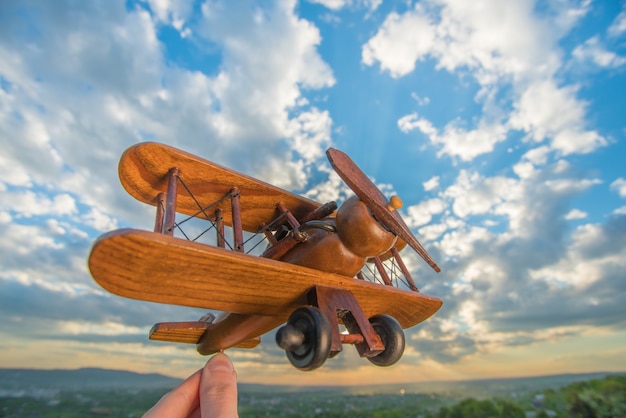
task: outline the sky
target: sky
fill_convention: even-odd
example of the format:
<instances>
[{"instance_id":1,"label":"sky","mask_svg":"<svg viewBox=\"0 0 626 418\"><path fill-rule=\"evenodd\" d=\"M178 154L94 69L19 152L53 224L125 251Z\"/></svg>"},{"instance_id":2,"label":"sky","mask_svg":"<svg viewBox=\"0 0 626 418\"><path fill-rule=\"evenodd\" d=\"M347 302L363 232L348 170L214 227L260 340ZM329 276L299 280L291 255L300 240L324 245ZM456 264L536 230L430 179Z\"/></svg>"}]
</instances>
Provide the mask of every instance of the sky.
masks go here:
<instances>
[{"instance_id":1,"label":"sky","mask_svg":"<svg viewBox=\"0 0 626 418\"><path fill-rule=\"evenodd\" d=\"M350 193L331 169L324 153L329 146L344 150L386 194L398 194L405 202L400 214L443 270L437 274L406 249L403 253L420 290L443 299L443 308L430 319L406 331L407 345L401 362L389 368L374 367L349 347L314 373L293 369L269 333L255 350L229 350L241 382L277 384L365 384L474 379L604 371L626 371L626 127L626 4L615 0L500 1L432 0L410 1L354 0L277 1L149 0L53 1L3 0L0 9L0 367L57 368L102 367L185 376L205 363L193 346L148 341L147 333L154 322L197 320L204 311L132 300L108 294L91 279L86 262L92 242L101 234L119 228L153 229L154 210L124 193L117 176L118 158L127 147L146 140L168 144L318 201L344 200Z\"/></svg>"}]
</instances>

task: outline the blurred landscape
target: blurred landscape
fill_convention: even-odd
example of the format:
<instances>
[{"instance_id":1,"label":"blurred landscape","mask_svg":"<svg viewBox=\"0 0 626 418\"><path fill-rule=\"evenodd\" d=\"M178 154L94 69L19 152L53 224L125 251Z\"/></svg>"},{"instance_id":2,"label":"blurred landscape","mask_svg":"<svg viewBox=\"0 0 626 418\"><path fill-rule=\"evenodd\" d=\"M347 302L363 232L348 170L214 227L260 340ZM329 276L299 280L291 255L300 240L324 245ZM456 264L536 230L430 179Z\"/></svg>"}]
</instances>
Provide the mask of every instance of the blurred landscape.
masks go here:
<instances>
[{"instance_id":1,"label":"blurred landscape","mask_svg":"<svg viewBox=\"0 0 626 418\"><path fill-rule=\"evenodd\" d=\"M523 378L405 384L376 386L328 386L318 387L272 386L245 384L239 384L239 411L241 417L413 417L432 418L475 417L517 417L521 418L566 417L626 417L626 373L595 373L591 374L571 374ZM157 374L141 374L124 371L89 368L73 370L0 369L0 417L139 417L165 393L178 384L181 380Z\"/></svg>"}]
</instances>

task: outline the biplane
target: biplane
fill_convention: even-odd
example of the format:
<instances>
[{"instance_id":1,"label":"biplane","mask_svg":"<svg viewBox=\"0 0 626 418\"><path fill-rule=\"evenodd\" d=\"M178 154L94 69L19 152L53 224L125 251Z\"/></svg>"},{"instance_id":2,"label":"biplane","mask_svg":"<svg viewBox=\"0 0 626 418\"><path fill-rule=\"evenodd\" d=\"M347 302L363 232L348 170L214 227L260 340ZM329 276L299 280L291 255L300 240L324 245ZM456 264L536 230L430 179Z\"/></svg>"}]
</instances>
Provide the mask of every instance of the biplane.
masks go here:
<instances>
[{"instance_id":1,"label":"biplane","mask_svg":"<svg viewBox=\"0 0 626 418\"><path fill-rule=\"evenodd\" d=\"M122 185L132 197L156 207L154 230L122 229L106 233L97 239L90 252L88 263L92 276L103 288L116 295L135 299L224 312L217 318L211 313L197 321L156 323L150 332L149 339L194 344L200 354L207 355L233 347L253 348L260 343L260 336L278 327L276 340L293 366L301 370L314 370L341 351L343 344L354 344L360 356L379 366L389 366L401 359L405 344L404 330L426 320L442 306L440 299L420 292L399 253L408 244L435 270L440 269L408 228L398 212L403 203L396 196L388 200L347 155L336 149L327 149L327 156L334 169L355 194L339 206L334 202L321 204L177 149L159 143L141 143L128 148L121 157L118 170ZM183 231L188 220L201 221L205 227L194 226L194 236ZM200 238L213 237L205 243Z\"/></svg>"}]
</instances>

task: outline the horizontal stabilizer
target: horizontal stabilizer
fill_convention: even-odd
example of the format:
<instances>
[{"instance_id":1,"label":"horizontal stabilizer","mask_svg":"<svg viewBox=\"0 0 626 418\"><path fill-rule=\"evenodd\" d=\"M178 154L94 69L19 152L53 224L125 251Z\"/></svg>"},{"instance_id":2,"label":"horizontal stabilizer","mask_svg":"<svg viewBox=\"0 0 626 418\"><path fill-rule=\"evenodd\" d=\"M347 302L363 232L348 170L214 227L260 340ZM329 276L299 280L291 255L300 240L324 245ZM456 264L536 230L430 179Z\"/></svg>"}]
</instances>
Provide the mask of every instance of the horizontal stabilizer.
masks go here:
<instances>
[{"instance_id":1,"label":"horizontal stabilizer","mask_svg":"<svg viewBox=\"0 0 626 418\"><path fill-rule=\"evenodd\" d=\"M155 324L150 331L149 339L153 340L182 343L194 344L198 344L202 336L215 325L209 322L201 321L192 321L190 322L167 322ZM242 342L234 346L236 348L254 348L261 342L260 337L255 337Z\"/></svg>"}]
</instances>

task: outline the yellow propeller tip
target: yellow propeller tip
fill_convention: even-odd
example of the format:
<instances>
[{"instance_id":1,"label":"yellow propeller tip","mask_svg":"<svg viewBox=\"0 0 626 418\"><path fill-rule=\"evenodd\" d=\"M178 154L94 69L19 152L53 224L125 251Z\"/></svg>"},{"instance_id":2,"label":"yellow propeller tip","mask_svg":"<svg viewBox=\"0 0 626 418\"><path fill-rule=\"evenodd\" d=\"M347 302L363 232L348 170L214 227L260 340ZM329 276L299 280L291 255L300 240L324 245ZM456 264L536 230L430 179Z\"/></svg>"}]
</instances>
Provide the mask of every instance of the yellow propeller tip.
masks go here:
<instances>
[{"instance_id":1,"label":"yellow propeller tip","mask_svg":"<svg viewBox=\"0 0 626 418\"><path fill-rule=\"evenodd\" d=\"M402 208L403 204L401 198L395 195L394 194L389 200L388 206L389 210L393 211Z\"/></svg>"}]
</instances>

